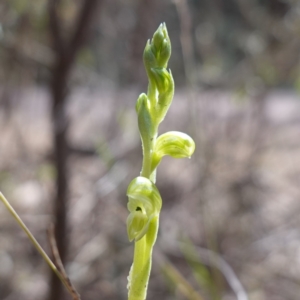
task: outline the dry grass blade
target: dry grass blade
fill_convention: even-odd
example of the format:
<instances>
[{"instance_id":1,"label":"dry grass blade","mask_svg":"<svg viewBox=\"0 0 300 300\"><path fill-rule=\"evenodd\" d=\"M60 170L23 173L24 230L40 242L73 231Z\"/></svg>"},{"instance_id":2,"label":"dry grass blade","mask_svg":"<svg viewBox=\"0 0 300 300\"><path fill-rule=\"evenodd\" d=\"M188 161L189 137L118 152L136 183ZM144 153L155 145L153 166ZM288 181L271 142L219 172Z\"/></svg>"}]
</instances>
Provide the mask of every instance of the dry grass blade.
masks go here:
<instances>
[{"instance_id":1,"label":"dry grass blade","mask_svg":"<svg viewBox=\"0 0 300 300\"><path fill-rule=\"evenodd\" d=\"M76 298L74 298L74 295L73 288L70 284L68 278L63 276L61 272L55 265L41 246L35 238L28 228L21 219L17 213L4 196L0 191L0 199L15 220L26 234L31 242L46 262L53 271L61 281L72 296L74 300L80 300L80 297L79 299L76 293Z\"/></svg>"},{"instance_id":2,"label":"dry grass blade","mask_svg":"<svg viewBox=\"0 0 300 300\"><path fill-rule=\"evenodd\" d=\"M204 298L200 296L200 295L183 276L172 264L167 262L163 267L163 271L169 279L177 285L178 289L182 295L184 295L187 299L192 300L204 300Z\"/></svg>"},{"instance_id":3,"label":"dry grass blade","mask_svg":"<svg viewBox=\"0 0 300 300\"><path fill-rule=\"evenodd\" d=\"M74 300L81 300L81 298L79 294L72 283L66 272L60 257L55 238L54 230L54 226L52 223L49 228L48 233L49 241L51 250L54 260L56 266L62 277L63 277L65 281L68 285L68 290L73 299Z\"/></svg>"},{"instance_id":4,"label":"dry grass blade","mask_svg":"<svg viewBox=\"0 0 300 300\"><path fill-rule=\"evenodd\" d=\"M196 261L199 261L199 257L201 257L201 261L205 264L209 266L213 266L220 270L220 271L226 279L233 292L235 293L237 300L247 300L249 299L245 290L243 286L231 267L220 255L216 253L211 250L199 247L194 246L194 248L197 252L198 256L192 257L190 258ZM185 243L180 243L181 248L182 247L186 247L188 245Z\"/></svg>"},{"instance_id":5,"label":"dry grass blade","mask_svg":"<svg viewBox=\"0 0 300 300\"><path fill-rule=\"evenodd\" d=\"M178 269L174 267L163 252L158 249L155 253L155 258L158 263L158 264L162 266L162 270L168 279L175 283L177 287L179 292L185 297L190 300L205 300L184 277L179 271Z\"/></svg>"}]
</instances>

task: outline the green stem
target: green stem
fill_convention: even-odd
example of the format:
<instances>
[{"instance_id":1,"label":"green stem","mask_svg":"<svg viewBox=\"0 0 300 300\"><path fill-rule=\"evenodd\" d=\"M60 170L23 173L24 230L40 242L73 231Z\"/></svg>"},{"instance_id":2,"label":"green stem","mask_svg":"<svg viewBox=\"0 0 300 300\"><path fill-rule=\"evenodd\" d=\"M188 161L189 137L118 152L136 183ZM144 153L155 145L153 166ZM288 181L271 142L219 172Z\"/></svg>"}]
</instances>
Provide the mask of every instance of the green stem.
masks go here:
<instances>
[{"instance_id":1,"label":"green stem","mask_svg":"<svg viewBox=\"0 0 300 300\"><path fill-rule=\"evenodd\" d=\"M170 99L173 95L173 80L171 76L171 91L165 90L169 83L171 75L167 74L166 67L171 54L171 46L167 31L165 24L161 24L158 29L154 34L152 39L147 42L143 57L144 63L148 78L148 84L147 99L145 100L144 93L138 101L137 106L139 128L143 147L143 161L142 170L140 175L150 180L154 185L156 180L156 170L152 164L159 124L165 114L170 102ZM151 217L149 226L144 237L135 242L135 246L133 264L129 276L129 287L128 300L146 300L147 289L151 268L153 247L155 243L158 231L160 206L158 212L147 213L147 217ZM159 97L166 97L162 103L158 103ZM149 203L149 208L155 203ZM144 222L145 218L141 218L141 222ZM155 201L155 198L148 201ZM140 208L136 206L136 211ZM138 227L142 224L137 223ZM146 194L150 191L145 191Z\"/></svg>"},{"instance_id":2,"label":"green stem","mask_svg":"<svg viewBox=\"0 0 300 300\"><path fill-rule=\"evenodd\" d=\"M0 199L13 217L26 234L31 242L46 262L48 265L58 277L67 289L72 296L73 291L71 290L69 285L65 278L64 278L51 260L30 231L10 204L3 194L0 191Z\"/></svg>"},{"instance_id":3,"label":"green stem","mask_svg":"<svg viewBox=\"0 0 300 300\"><path fill-rule=\"evenodd\" d=\"M134 256L132 268L130 272L130 285L128 297L128 300L145 300L146 298L147 290L150 274L152 262L152 253L153 247L155 243L157 235L159 222L159 216L155 216L150 223L148 231L146 235L140 240L135 243Z\"/></svg>"},{"instance_id":4,"label":"green stem","mask_svg":"<svg viewBox=\"0 0 300 300\"><path fill-rule=\"evenodd\" d=\"M157 89L155 84L155 80L153 79L153 75L152 75L150 70L146 69L147 74L149 82L148 84L147 97L149 98L153 108L154 107L155 107L157 99Z\"/></svg>"},{"instance_id":5,"label":"green stem","mask_svg":"<svg viewBox=\"0 0 300 300\"><path fill-rule=\"evenodd\" d=\"M130 284L128 296L128 300L146 300L147 290L150 275L152 263L152 255L153 247L155 243L157 236L159 224L159 215L151 220L148 230L145 236L139 241L135 242L133 263L132 268L129 275L130 279ZM152 152L156 141L157 133L157 127L154 131L154 135L151 142L148 147L143 146L143 164L141 174L141 176L145 177L149 179L154 183L156 179L156 169L151 173L152 156Z\"/></svg>"},{"instance_id":6,"label":"green stem","mask_svg":"<svg viewBox=\"0 0 300 300\"><path fill-rule=\"evenodd\" d=\"M149 179L154 183L155 183L156 175L156 171L155 169L152 173L151 171L152 159L152 154L156 140L157 136L157 126L155 127L153 131L153 136L151 137L147 137L147 138L152 140L148 143L144 142L142 138L143 144L143 162L142 166L141 175L142 176Z\"/></svg>"},{"instance_id":7,"label":"green stem","mask_svg":"<svg viewBox=\"0 0 300 300\"><path fill-rule=\"evenodd\" d=\"M147 151L146 147L144 145L143 149L144 147L143 159L143 163L141 172L141 176L145 177L146 178L150 178L151 172L151 151Z\"/></svg>"}]
</instances>

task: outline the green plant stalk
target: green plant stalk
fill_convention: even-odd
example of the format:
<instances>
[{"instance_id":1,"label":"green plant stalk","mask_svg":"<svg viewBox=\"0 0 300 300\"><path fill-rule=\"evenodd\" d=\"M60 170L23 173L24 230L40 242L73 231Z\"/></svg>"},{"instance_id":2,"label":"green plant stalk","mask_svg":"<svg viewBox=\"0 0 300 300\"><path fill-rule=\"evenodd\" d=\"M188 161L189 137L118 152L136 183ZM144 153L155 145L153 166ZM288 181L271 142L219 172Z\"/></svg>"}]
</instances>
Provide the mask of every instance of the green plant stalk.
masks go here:
<instances>
[{"instance_id":1,"label":"green plant stalk","mask_svg":"<svg viewBox=\"0 0 300 300\"><path fill-rule=\"evenodd\" d=\"M142 168L141 175L142 176L151 180L154 184L155 182L155 178L156 170L153 171L151 175L151 166L152 158L153 146L155 142L157 134L156 132L155 134L152 139L153 139L149 144L150 147L149 148L145 145L143 145L143 164ZM154 178L154 180L152 180L150 179Z\"/></svg>"},{"instance_id":2,"label":"green plant stalk","mask_svg":"<svg viewBox=\"0 0 300 300\"><path fill-rule=\"evenodd\" d=\"M149 82L147 95L143 93L139 96L136 105L136 110L138 117L138 123L143 149L143 159L142 170L139 177L132 180L127 189L128 202L127 207L130 213L127 219L127 228L128 236L130 241L135 240L133 263L128 278L128 300L145 300L151 268L153 247L156 241L159 224L159 216L162 205L162 201L160 193L155 185L156 177L156 170L163 156L169 155L175 158L189 157L193 154L195 147L195 143L188 135L178 132L168 132L158 137L158 126L163 120L172 102L174 91L174 83L171 71L166 69L171 53L171 45L166 26L162 23L154 34L152 39L147 42L143 55L144 63Z\"/></svg>"},{"instance_id":3,"label":"green plant stalk","mask_svg":"<svg viewBox=\"0 0 300 300\"><path fill-rule=\"evenodd\" d=\"M128 300L144 300L146 299L148 283L149 281L152 263L152 254L154 245L157 237L159 225L159 214L156 217L152 219L149 225L149 229L144 237L138 241L135 241L134 248L134 254L132 267L131 274L130 290L129 291ZM150 179L154 184L156 179L156 169L151 173L152 154L156 139L157 135L157 128L149 144L143 143L143 160L141 176ZM147 95L148 97L154 94L153 89L149 81L149 86Z\"/></svg>"},{"instance_id":4,"label":"green plant stalk","mask_svg":"<svg viewBox=\"0 0 300 300\"><path fill-rule=\"evenodd\" d=\"M131 273L131 280L128 300L145 300L146 298L148 285L152 263L152 256L153 248L157 238L159 223L159 214L150 222L149 228L145 236L140 240L135 242L133 263ZM152 124L153 128L153 134L148 143L143 143L143 161L141 175L142 176L149 179L154 183L156 182L156 169L151 173L152 155L158 132L158 124ZM147 96L152 103L155 101L157 92L151 75L147 67L146 69L149 80Z\"/></svg>"},{"instance_id":5,"label":"green plant stalk","mask_svg":"<svg viewBox=\"0 0 300 300\"><path fill-rule=\"evenodd\" d=\"M3 203L12 216L26 234L33 245L37 250L51 269L58 277L64 285L71 295L73 292L70 288L69 284L66 280L61 274L60 272L46 253L43 249L30 231L21 219L17 213L2 193L0 191L0 199Z\"/></svg>"},{"instance_id":6,"label":"green plant stalk","mask_svg":"<svg viewBox=\"0 0 300 300\"><path fill-rule=\"evenodd\" d=\"M158 231L159 223L159 218L157 215L150 223L148 231L146 235L140 240L135 242L134 255L133 263L131 273L131 285L128 297L129 300L145 300L146 298L148 283L150 275L152 263L152 255L153 247L155 243Z\"/></svg>"}]
</instances>

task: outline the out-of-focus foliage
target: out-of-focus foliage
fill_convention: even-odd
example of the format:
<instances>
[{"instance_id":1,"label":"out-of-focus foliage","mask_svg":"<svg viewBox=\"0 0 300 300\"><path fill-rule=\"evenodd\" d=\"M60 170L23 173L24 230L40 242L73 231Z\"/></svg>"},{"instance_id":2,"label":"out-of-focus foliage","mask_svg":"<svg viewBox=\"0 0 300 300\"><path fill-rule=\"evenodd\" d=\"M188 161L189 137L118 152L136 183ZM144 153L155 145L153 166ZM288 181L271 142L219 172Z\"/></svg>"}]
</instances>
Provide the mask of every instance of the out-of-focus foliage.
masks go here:
<instances>
[{"instance_id":1,"label":"out-of-focus foliage","mask_svg":"<svg viewBox=\"0 0 300 300\"><path fill-rule=\"evenodd\" d=\"M104 78L117 85L145 83L146 79L142 76L142 63L138 60L143 50L144 41L162 20L167 22L173 44L172 69L177 82L184 83L184 68L179 34L182 24L188 20L191 24L188 32L191 36L191 54L189 58L193 62L196 81L209 87L241 85L248 89L250 85L290 86L298 82L299 49L300 5L298 1L267 0L263 1L254 0L204 1L176 1L188 3L187 11L180 15L172 1L128 1L116 0L103 3L101 11L94 23L88 46L83 49L77 59L82 72L90 78ZM44 83L53 54L49 45L47 1L43 0L33 1L11 0L13 1L2 1L0 5L1 35L0 54L2 81L10 72L15 79L22 72L32 75L28 78ZM63 22L63 37L68 38L72 29L73 21L78 9L74 2L65 0L58 9L60 18Z\"/></svg>"}]
</instances>

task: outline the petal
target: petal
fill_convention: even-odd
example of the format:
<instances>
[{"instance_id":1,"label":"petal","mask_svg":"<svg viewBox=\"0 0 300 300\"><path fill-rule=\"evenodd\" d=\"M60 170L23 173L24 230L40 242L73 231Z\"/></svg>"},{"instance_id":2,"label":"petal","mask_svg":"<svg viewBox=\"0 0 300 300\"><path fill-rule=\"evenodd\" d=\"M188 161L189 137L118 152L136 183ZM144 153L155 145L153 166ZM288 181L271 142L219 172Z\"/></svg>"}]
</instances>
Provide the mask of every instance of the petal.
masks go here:
<instances>
[{"instance_id":1,"label":"petal","mask_svg":"<svg viewBox=\"0 0 300 300\"><path fill-rule=\"evenodd\" d=\"M195 144L192 138L186 134L181 132L171 131L173 132L168 132L159 136L156 141L155 148L155 153L160 156L169 155L175 158L180 158L191 157L191 156L194 152L195 148Z\"/></svg>"},{"instance_id":2,"label":"petal","mask_svg":"<svg viewBox=\"0 0 300 300\"><path fill-rule=\"evenodd\" d=\"M168 132L159 136L156 141L155 147L152 160L152 171L157 167L161 160L163 156L167 155L171 156L175 158L181 158L190 157L194 152L195 148L195 144L192 138L186 134L181 132L171 131L173 132Z\"/></svg>"},{"instance_id":3,"label":"petal","mask_svg":"<svg viewBox=\"0 0 300 300\"><path fill-rule=\"evenodd\" d=\"M128 237L130 242L137 238L138 236L145 235L149 226L148 218L146 214L145 214L140 211L135 211L130 213L127 219L127 229Z\"/></svg>"}]
</instances>

